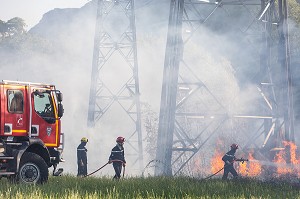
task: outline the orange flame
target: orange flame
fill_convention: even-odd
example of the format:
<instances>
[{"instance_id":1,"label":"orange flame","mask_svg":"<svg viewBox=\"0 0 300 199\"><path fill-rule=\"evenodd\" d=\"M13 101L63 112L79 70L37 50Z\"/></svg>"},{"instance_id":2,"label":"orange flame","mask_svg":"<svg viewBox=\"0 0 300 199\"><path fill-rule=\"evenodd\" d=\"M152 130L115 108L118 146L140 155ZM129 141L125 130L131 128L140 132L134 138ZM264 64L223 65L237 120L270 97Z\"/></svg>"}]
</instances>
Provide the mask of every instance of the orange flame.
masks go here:
<instances>
[{"instance_id":1,"label":"orange flame","mask_svg":"<svg viewBox=\"0 0 300 199\"><path fill-rule=\"evenodd\" d=\"M253 162L250 160L255 160L252 153L250 153L249 152L248 157L249 162L240 162L239 165L239 171L240 175L244 176L253 177L259 176L261 173L261 164L258 162Z\"/></svg>"},{"instance_id":2,"label":"orange flame","mask_svg":"<svg viewBox=\"0 0 300 199\"><path fill-rule=\"evenodd\" d=\"M247 176L248 172L247 164L245 163L240 162L239 165L238 169L240 174L240 175L245 176Z\"/></svg>"},{"instance_id":3,"label":"orange flame","mask_svg":"<svg viewBox=\"0 0 300 199\"><path fill-rule=\"evenodd\" d=\"M224 164L224 162L222 160L223 155L220 151L216 150L215 149L215 154L211 161L211 172L214 173L218 172L219 170L223 168Z\"/></svg>"},{"instance_id":4,"label":"orange flame","mask_svg":"<svg viewBox=\"0 0 300 199\"><path fill-rule=\"evenodd\" d=\"M290 158L292 164L298 164L299 161L297 160L296 153L297 147L295 143L291 142L284 142L284 143L285 146L289 146L290 148L290 156L291 160Z\"/></svg>"},{"instance_id":5,"label":"orange flame","mask_svg":"<svg viewBox=\"0 0 300 199\"><path fill-rule=\"evenodd\" d=\"M278 177L284 175L295 175L300 177L300 168L297 167L300 163L299 155L297 155L297 148L296 144L292 142L284 141L283 144L285 150L279 151L275 156L273 160L274 163L277 163L275 173L274 175ZM263 172L263 168L261 163L259 161L255 161L254 157L253 152L249 152L247 156L248 156L249 161L244 163L240 162L237 166L237 171L241 176L254 177L260 176ZM224 165L222 158L224 154L220 149L216 149L214 155L210 161L211 167L211 173L215 173L222 169ZM265 167L268 168L270 167Z\"/></svg>"},{"instance_id":6,"label":"orange flame","mask_svg":"<svg viewBox=\"0 0 300 199\"><path fill-rule=\"evenodd\" d=\"M260 163L258 162L254 162L250 160L255 160L252 153L249 153L248 157L249 161L250 162L246 162L249 163L249 169L248 176L252 177L259 176L261 173L262 168L260 167L262 167Z\"/></svg>"},{"instance_id":7,"label":"orange flame","mask_svg":"<svg viewBox=\"0 0 300 199\"><path fill-rule=\"evenodd\" d=\"M284 144L285 149L289 149L289 151L285 150L281 151L275 155L274 162L278 163L277 171L278 175L282 175L291 174L295 175L295 174L299 176L299 168L298 170L295 166L300 162L297 160L296 149L297 151L297 147L294 142L283 141L283 146ZM291 163L288 166L287 161ZM287 153L289 153L289 157L288 155Z\"/></svg>"},{"instance_id":8,"label":"orange flame","mask_svg":"<svg viewBox=\"0 0 300 199\"><path fill-rule=\"evenodd\" d=\"M285 151L281 151L277 153L274 159L274 162L278 163L277 172L278 175L284 175L288 173L289 173L289 169L285 166L286 164L285 155Z\"/></svg>"}]
</instances>

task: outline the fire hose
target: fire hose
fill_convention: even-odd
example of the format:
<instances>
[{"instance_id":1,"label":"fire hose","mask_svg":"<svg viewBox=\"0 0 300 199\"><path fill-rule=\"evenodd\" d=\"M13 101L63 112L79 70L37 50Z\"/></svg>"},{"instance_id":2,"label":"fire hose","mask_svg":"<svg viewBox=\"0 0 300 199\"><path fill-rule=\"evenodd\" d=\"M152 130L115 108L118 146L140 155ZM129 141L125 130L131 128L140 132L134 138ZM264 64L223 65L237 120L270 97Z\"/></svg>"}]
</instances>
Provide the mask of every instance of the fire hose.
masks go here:
<instances>
[{"instance_id":1,"label":"fire hose","mask_svg":"<svg viewBox=\"0 0 300 199\"><path fill-rule=\"evenodd\" d=\"M224 169L227 165L226 165L219 170L213 174L203 179L204 180L208 179L214 176Z\"/></svg>"},{"instance_id":2,"label":"fire hose","mask_svg":"<svg viewBox=\"0 0 300 199\"><path fill-rule=\"evenodd\" d=\"M87 177L94 174L95 173L102 169L109 164L111 163L109 162L108 162L96 170L82 177ZM124 164L122 165L126 165L125 164L123 161L119 160L111 160L111 162L121 162ZM125 166L124 166L123 167L123 177L124 179L125 171Z\"/></svg>"},{"instance_id":3,"label":"fire hose","mask_svg":"<svg viewBox=\"0 0 300 199\"><path fill-rule=\"evenodd\" d=\"M226 167L230 165L231 164L226 164L228 165L224 165L224 167L223 167L219 170L213 174L203 179L204 180L208 179L214 176L224 169ZM237 161L242 162L242 165L245 161L249 161L250 160L246 159L240 158L242 159L237 159L233 161Z\"/></svg>"}]
</instances>

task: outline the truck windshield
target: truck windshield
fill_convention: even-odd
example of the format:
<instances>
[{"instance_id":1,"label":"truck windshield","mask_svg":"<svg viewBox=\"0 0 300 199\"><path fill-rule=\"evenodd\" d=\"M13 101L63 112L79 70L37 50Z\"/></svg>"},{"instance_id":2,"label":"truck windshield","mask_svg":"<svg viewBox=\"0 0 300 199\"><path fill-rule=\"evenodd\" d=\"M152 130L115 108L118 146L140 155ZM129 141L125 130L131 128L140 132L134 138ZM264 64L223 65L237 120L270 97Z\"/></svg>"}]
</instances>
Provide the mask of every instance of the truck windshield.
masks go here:
<instances>
[{"instance_id":1,"label":"truck windshield","mask_svg":"<svg viewBox=\"0 0 300 199\"><path fill-rule=\"evenodd\" d=\"M47 120L48 117L48 119L53 118L51 119L55 118L53 107L52 98L50 93L44 92L34 92L34 108L37 113L42 117Z\"/></svg>"}]
</instances>

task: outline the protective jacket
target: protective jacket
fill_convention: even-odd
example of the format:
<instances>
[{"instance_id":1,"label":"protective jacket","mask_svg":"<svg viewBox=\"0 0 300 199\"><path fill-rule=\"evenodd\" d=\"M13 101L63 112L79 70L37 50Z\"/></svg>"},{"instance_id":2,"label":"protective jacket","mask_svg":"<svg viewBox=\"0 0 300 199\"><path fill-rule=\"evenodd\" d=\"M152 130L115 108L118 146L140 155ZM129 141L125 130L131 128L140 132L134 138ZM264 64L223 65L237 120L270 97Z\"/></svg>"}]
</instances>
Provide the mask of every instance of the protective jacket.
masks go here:
<instances>
[{"instance_id":1,"label":"protective jacket","mask_svg":"<svg viewBox=\"0 0 300 199\"><path fill-rule=\"evenodd\" d=\"M85 146L86 144L85 142L81 142L77 148L77 158L78 170L78 174L76 175L80 176L83 175L87 175L87 150Z\"/></svg>"},{"instance_id":2,"label":"protective jacket","mask_svg":"<svg viewBox=\"0 0 300 199\"><path fill-rule=\"evenodd\" d=\"M120 179L122 170L122 165L125 166L126 160L125 162L124 151L124 147L120 144L118 144L112 149L111 154L109 158L109 161L112 161L114 170L115 170L115 174L114 179ZM119 160L121 161L118 161Z\"/></svg>"},{"instance_id":3,"label":"protective jacket","mask_svg":"<svg viewBox=\"0 0 300 199\"><path fill-rule=\"evenodd\" d=\"M236 171L233 166L234 159L235 161L236 159L235 154L236 150L233 149L229 151L222 157L222 159L224 162L225 163L224 168L224 172L222 178L223 180L227 179L229 173L230 173L234 176L232 177L237 177L238 175Z\"/></svg>"},{"instance_id":4,"label":"protective jacket","mask_svg":"<svg viewBox=\"0 0 300 199\"><path fill-rule=\"evenodd\" d=\"M122 145L118 144L112 149L109 159L111 162L112 160L114 164L115 163L119 163L117 162L118 161L113 161L114 160L121 160L122 162L119 162L120 163L122 164L123 161L124 163L126 163L124 155L124 147Z\"/></svg>"},{"instance_id":5,"label":"protective jacket","mask_svg":"<svg viewBox=\"0 0 300 199\"><path fill-rule=\"evenodd\" d=\"M222 158L222 160L226 163L224 164L232 163L234 163L232 162L236 159L235 154L235 150L231 150L227 152Z\"/></svg>"}]
</instances>

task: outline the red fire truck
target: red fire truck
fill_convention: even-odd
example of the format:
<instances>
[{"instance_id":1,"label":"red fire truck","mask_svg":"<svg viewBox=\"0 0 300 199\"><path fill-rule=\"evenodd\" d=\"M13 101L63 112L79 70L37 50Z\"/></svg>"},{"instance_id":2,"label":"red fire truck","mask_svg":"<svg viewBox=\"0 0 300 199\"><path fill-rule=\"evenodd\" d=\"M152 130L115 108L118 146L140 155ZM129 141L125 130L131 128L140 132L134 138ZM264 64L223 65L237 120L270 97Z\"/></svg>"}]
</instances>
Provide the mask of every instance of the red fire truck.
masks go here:
<instances>
[{"instance_id":1,"label":"red fire truck","mask_svg":"<svg viewBox=\"0 0 300 199\"><path fill-rule=\"evenodd\" d=\"M49 174L48 169L53 165L53 175L59 175L62 171L62 169L55 170L57 166L62 160L61 156L63 148L63 135L61 131L61 119L64 111L62 103L62 93L53 85L37 83L3 80L0 84L0 107L1 113L0 118L1 122L0 131L0 177L6 177L13 182L36 183L45 183L48 179Z\"/></svg>"}]
</instances>

